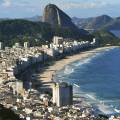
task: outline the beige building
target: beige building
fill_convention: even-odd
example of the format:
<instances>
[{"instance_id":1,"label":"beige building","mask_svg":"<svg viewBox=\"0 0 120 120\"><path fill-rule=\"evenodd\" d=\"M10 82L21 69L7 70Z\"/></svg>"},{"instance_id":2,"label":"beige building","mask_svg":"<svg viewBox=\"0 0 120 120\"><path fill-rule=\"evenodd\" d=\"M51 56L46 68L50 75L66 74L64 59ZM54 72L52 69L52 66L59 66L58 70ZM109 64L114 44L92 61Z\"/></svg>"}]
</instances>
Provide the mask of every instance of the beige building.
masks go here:
<instances>
[{"instance_id":1,"label":"beige building","mask_svg":"<svg viewBox=\"0 0 120 120\"><path fill-rule=\"evenodd\" d=\"M24 95L24 93L23 82L21 81L17 81L15 85L15 88L12 89L15 89L18 94Z\"/></svg>"},{"instance_id":2,"label":"beige building","mask_svg":"<svg viewBox=\"0 0 120 120\"><path fill-rule=\"evenodd\" d=\"M53 103L57 103L55 104L59 107L63 106L72 105L73 101L73 89L72 85L67 85L69 84L62 82L64 83L54 83L53 88Z\"/></svg>"}]
</instances>

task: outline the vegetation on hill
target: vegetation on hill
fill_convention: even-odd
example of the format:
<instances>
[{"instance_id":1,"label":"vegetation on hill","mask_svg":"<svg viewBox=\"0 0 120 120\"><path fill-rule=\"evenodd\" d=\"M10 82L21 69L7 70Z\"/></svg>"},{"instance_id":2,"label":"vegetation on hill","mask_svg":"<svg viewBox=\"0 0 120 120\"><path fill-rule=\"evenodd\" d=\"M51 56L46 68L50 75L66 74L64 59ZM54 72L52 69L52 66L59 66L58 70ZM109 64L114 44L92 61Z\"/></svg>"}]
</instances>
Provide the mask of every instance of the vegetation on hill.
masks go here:
<instances>
[{"instance_id":1,"label":"vegetation on hill","mask_svg":"<svg viewBox=\"0 0 120 120\"><path fill-rule=\"evenodd\" d=\"M97 39L100 45L100 46L104 46L109 44L110 45L120 45L120 39L115 36L115 35L110 32L106 31L97 31L93 33L93 34Z\"/></svg>"},{"instance_id":2,"label":"vegetation on hill","mask_svg":"<svg viewBox=\"0 0 120 120\"><path fill-rule=\"evenodd\" d=\"M79 29L75 28L63 27L56 26L55 28L54 26L53 32L54 30L54 35L61 36L65 38L72 38L77 40L80 39L87 40L91 40L92 38L93 37L84 30Z\"/></svg>"},{"instance_id":3,"label":"vegetation on hill","mask_svg":"<svg viewBox=\"0 0 120 120\"><path fill-rule=\"evenodd\" d=\"M49 24L45 23L37 22L32 22L24 20L6 20L4 21L0 21L0 41L4 43L7 46L11 46L16 42L20 42L22 44L26 41L31 41L29 42L33 45L36 44L40 44L45 42L46 41L50 41L50 39L51 39L53 35L52 30Z\"/></svg>"},{"instance_id":4,"label":"vegetation on hill","mask_svg":"<svg viewBox=\"0 0 120 120\"><path fill-rule=\"evenodd\" d=\"M77 39L81 38L85 39L89 39L92 37L88 37L91 35L84 34L84 31L79 31L79 29L70 28L64 27L66 28L55 26L57 27L51 27L51 25L47 23L39 22L33 22L25 20L19 19L15 19L17 20L10 20L0 21L0 41L3 42L5 46L11 46L15 44L13 43L20 42L18 43L22 44L27 41L29 41L31 45L31 46L45 44L51 42L52 39L54 35L62 36L68 38L72 38Z\"/></svg>"},{"instance_id":5,"label":"vegetation on hill","mask_svg":"<svg viewBox=\"0 0 120 120\"><path fill-rule=\"evenodd\" d=\"M102 29L107 30L120 30L120 19L117 18L115 19L112 21L107 23L109 24L105 24L103 27L102 25Z\"/></svg>"},{"instance_id":6,"label":"vegetation on hill","mask_svg":"<svg viewBox=\"0 0 120 120\"><path fill-rule=\"evenodd\" d=\"M87 40L91 41L91 40L93 36L92 36L88 34L83 30L71 28L72 29L65 27L61 27L57 26L55 27L51 27L51 25L46 23L40 22L33 22L25 20L18 19L16 20L8 20L0 21L0 41L6 46L10 46L10 47L16 43L17 42L19 42L22 46L24 42L29 41L31 46L35 46L44 44L49 43L50 43L54 35L61 36L67 38L71 38L79 40L81 39L83 40ZM97 31L94 33L93 34L98 40L99 38L100 44L101 45L110 44L114 45L118 45L119 41L120 42L118 38L116 37L112 33L102 30L101 31Z\"/></svg>"}]
</instances>

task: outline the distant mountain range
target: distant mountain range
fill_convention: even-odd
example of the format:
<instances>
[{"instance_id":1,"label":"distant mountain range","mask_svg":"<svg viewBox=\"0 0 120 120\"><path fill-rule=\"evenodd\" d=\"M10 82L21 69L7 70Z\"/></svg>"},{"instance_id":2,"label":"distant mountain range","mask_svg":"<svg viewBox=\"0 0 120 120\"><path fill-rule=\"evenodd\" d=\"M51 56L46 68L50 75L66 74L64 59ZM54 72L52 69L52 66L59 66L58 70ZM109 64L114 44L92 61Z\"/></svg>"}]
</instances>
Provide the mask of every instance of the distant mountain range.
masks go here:
<instances>
[{"instance_id":1,"label":"distant mountain range","mask_svg":"<svg viewBox=\"0 0 120 120\"><path fill-rule=\"evenodd\" d=\"M113 18L107 15L100 15L102 16L87 18L81 18L73 17L72 19L73 21L79 28L91 30L93 29L94 30L98 30L102 29L107 30L120 30L120 17L116 18Z\"/></svg>"},{"instance_id":2,"label":"distant mountain range","mask_svg":"<svg viewBox=\"0 0 120 120\"><path fill-rule=\"evenodd\" d=\"M34 22L38 22L42 21L42 16L36 16L38 15L32 17L26 18L21 18L23 19Z\"/></svg>"},{"instance_id":3,"label":"distant mountain range","mask_svg":"<svg viewBox=\"0 0 120 120\"><path fill-rule=\"evenodd\" d=\"M42 21L42 16L36 16L38 15L31 17L20 18L20 19L27 20L33 22L38 22ZM13 20L18 18L0 18L0 21L9 20Z\"/></svg>"},{"instance_id":4,"label":"distant mountain range","mask_svg":"<svg viewBox=\"0 0 120 120\"><path fill-rule=\"evenodd\" d=\"M83 18L73 17L72 19L73 23L81 29L92 30L98 30L102 29L109 30L120 30L120 17L114 18L107 15L102 15L100 16L87 18ZM29 20L35 22L42 21L42 17L40 16L35 16L30 18L25 18L23 19Z\"/></svg>"}]
</instances>

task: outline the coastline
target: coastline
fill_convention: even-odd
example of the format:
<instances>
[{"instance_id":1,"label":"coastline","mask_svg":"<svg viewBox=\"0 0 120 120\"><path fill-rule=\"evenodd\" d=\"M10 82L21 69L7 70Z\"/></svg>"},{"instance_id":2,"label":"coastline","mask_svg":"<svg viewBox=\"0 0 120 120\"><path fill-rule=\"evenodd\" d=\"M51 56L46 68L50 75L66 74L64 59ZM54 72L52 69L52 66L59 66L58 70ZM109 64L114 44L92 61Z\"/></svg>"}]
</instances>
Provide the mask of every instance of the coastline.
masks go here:
<instances>
[{"instance_id":1,"label":"coastline","mask_svg":"<svg viewBox=\"0 0 120 120\"><path fill-rule=\"evenodd\" d=\"M55 63L51 65L50 64L47 68L43 68L44 70L45 71L39 74L40 80L41 81L43 82L41 83L48 84L50 85L53 81L52 80L56 72L57 71L61 70L64 66L78 60L80 60L90 56L94 55L98 52L101 52L107 49L110 49L116 47L114 46L109 46L107 47L103 47L94 49L87 51L81 52L77 54L71 56L67 56L64 58L57 61L55 61Z\"/></svg>"}]
</instances>

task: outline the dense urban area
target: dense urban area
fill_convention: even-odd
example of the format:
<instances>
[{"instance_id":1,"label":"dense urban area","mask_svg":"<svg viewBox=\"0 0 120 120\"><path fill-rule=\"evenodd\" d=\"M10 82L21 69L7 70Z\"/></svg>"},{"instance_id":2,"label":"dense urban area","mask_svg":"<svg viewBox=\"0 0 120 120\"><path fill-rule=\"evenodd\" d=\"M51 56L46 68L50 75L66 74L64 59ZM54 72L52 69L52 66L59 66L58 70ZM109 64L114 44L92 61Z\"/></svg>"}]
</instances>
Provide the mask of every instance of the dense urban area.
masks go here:
<instances>
[{"instance_id":1,"label":"dense urban area","mask_svg":"<svg viewBox=\"0 0 120 120\"><path fill-rule=\"evenodd\" d=\"M53 60L53 58L57 58L59 56L65 55L69 55L72 53L77 53L78 51L85 50L96 47L96 42L95 37L92 42L86 41L77 42L77 41L72 42L72 41L67 42L66 43L62 37L56 37L56 35L53 39L53 44L52 42L49 46L45 45L41 47L29 47L29 43L27 42L24 43L24 46L22 46L18 43L15 44L12 48L6 47L3 50L2 43L0 43L1 47L0 54L0 80L1 84L0 91L0 104L4 106L4 107L12 110L17 114L19 115L20 119L24 119L28 120L30 119L35 120L42 119L49 120L55 119L55 120L59 119L63 119L65 120L69 119L94 120L95 118L95 111L92 107L78 102L81 102L75 99L73 100L72 86L67 84L68 83L57 83L51 82L53 91L52 96L45 91L41 89L39 90L32 88L32 83L29 79L29 85L28 89L24 88L23 84L24 82L19 80L14 76L17 76L23 72L31 66L35 64L41 64L49 60ZM57 89L65 92L61 94L60 94ZM100 116L100 117L105 119L104 116ZM77 104L74 104L76 100ZM47 88L42 88L45 89ZM65 96L68 95L67 97Z\"/></svg>"},{"instance_id":2,"label":"dense urban area","mask_svg":"<svg viewBox=\"0 0 120 120\"><path fill-rule=\"evenodd\" d=\"M0 21L0 83L0 120L120 120L120 118L118 115L114 116L112 115L108 116L96 113L97 110L80 99L82 98L78 96L74 96L73 91L73 86L67 83L63 82L56 82L53 74L50 82L46 82L42 83L41 79L35 80L36 75L32 75L32 70L35 69L39 74L43 71L44 67L56 61L64 58L84 51L93 49L99 46L104 46L119 45L119 40L112 33L106 32L96 32L92 35L85 30L79 29L73 24L70 17L68 16L56 6L49 4L45 9L44 18L46 23L37 23L24 20L10 20ZM51 19L53 15L57 14L54 20ZM53 14L48 12L52 9ZM106 39L106 41L103 40Z\"/></svg>"}]
</instances>

